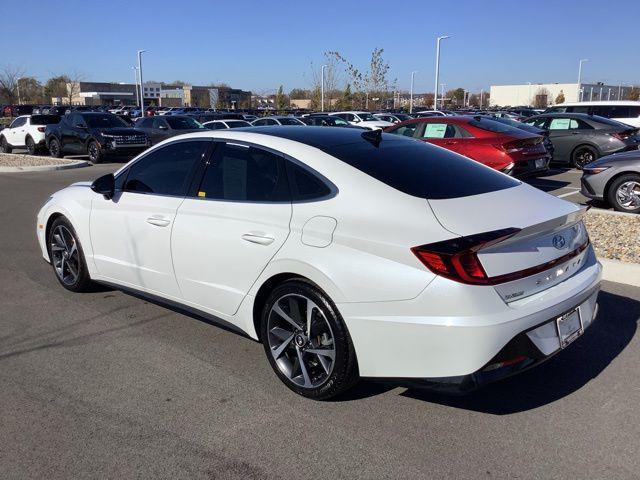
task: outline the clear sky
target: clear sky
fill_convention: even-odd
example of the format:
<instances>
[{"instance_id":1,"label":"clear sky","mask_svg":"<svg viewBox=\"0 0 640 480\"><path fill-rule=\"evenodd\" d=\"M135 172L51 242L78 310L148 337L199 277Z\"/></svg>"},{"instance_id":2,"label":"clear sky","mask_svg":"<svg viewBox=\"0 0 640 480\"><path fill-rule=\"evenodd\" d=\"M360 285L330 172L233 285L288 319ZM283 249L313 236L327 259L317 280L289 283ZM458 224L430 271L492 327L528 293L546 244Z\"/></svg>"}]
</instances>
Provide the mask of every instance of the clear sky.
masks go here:
<instances>
[{"instance_id":1,"label":"clear sky","mask_svg":"<svg viewBox=\"0 0 640 480\"><path fill-rule=\"evenodd\" d=\"M384 1L226 0L222 1L182 0L41 0L0 0L0 67L9 63L42 80L52 75L77 71L85 80L132 82L136 50L147 49L144 59L144 78L162 81L182 80L196 85L222 81L236 87L267 94L283 84L286 92L294 87L309 88L310 63L322 64L322 52L336 49L355 64L366 68L372 49L381 46L401 89L408 89L411 70L417 70L415 91L433 91L435 37L446 33L453 37L443 42L441 80L448 88L461 87L475 91L493 84L577 81L578 59L587 57L582 80L632 84L640 81L637 34L640 22L640 2L623 0L608 2L586 0L438 1Z\"/></svg>"}]
</instances>

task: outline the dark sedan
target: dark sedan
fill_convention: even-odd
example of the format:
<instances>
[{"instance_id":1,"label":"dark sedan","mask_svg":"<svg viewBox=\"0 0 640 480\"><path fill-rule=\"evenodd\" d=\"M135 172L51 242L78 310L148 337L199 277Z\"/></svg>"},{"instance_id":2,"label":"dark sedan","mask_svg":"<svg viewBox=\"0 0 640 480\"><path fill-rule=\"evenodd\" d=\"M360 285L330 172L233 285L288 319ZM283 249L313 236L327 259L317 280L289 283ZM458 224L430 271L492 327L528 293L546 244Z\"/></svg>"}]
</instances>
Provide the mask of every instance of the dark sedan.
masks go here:
<instances>
[{"instance_id":1,"label":"dark sedan","mask_svg":"<svg viewBox=\"0 0 640 480\"><path fill-rule=\"evenodd\" d=\"M135 125L136 129L140 130L146 133L152 144L156 144L166 139L176 135L200 131L204 129L203 125L199 123L191 116L170 116L164 115L144 118L137 121Z\"/></svg>"},{"instance_id":2,"label":"dark sedan","mask_svg":"<svg viewBox=\"0 0 640 480\"><path fill-rule=\"evenodd\" d=\"M636 128L619 122L602 117L583 114L557 113L553 114L544 114L528 118L524 123L549 131L549 137L554 146L553 161L567 163L575 167L580 168L602 156L625 151L636 150L640 144L640 137Z\"/></svg>"}]
</instances>

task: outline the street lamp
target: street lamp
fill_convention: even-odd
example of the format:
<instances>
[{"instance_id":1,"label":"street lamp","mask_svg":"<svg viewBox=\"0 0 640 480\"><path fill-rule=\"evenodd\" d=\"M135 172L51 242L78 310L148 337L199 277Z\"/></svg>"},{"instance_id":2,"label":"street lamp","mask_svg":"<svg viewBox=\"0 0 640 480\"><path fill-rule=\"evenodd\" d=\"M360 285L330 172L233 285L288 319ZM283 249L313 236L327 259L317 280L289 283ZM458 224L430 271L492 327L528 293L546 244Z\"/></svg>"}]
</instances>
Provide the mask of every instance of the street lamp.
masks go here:
<instances>
[{"instance_id":1,"label":"street lamp","mask_svg":"<svg viewBox=\"0 0 640 480\"><path fill-rule=\"evenodd\" d=\"M139 92L138 73L138 67L136 66L131 66L132 70L134 70L135 83L136 99L136 104L139 105Z\"/></svg>"},{"instance_id":2,"label":"street lamp","mask_svg":"<svg viewBox=\"0 0 640 480\"><path fill-rule=\"evenodd\" d=\"M578 81L578 96L577 100L580 101L579 95L580 95L581 84L582 72L582 67L583 63L588 61L588 59L580 59L579 62Z\"/></svg>"},{"instance_id":3,"label":"street lamp","mask_svg":"<svg viewBox=\"0 0 640 480\"><path fill-rule=\"evenodd\" d=\"M144 99L143 84L142 61L142 53L146 52L146 50L137 50L138 66L138 70L140 85L140 103L141 117L145 117L144 106Z\"/></svg>"},{"instance_id":4,"label":"street lamp","mask_svg":"<svg viewBox=\"0 0 640 480\"><path fill-rule=\"evenodd\" d=\"M325 77L324 72L328 65L322 65L321 70L321 111L324 112L324 81Z\"/></svg>"},{"instance_id":5,"label":"street lamp","mask_svg":"<svg viewBox=\"0 0 640 480\"><path fill-rule=\"evenodd\" d=\"M414 81L414 77L416 72L417 74L417 71L412 71L411 74L411 78L410 97L410 104L409 113L411 114L413 110L413 101Z\"/></svg>"},{"instance_id":6,"label":"street lamp","mask_svg":"<svg viewBox=\"0 0 640 480\"><path fill-rule=\"evenodd\" d=\"M444 84L440 84L441 94L441 108L444 108L445 104L445 90L446 84L442 83Z\"/></svg>"},{"instance_id":7,"label":"street lamp","mask_svg":"<svg viewBox=\"0 0 640 480\"><path fill-rule=\"evenodd\" d=\"M451 37L448 35L437 37L436 56L435 82L434 95L434 110L437 110L437 97L439 82L439 74L440 52L440 42L445 39L450 38Z\"/></svg>"},{"instance_id":8,"label":"street lamp","mask_svg":"<svg viewBox=\"0 0 640 480\"><path fill-rule=\"evenodd\" d=\"M16 81L17 92L18 100L18 105L21 105L20 86L20 80L24 79L22 77L18 77Z\"/></svg>"}]
</instances>

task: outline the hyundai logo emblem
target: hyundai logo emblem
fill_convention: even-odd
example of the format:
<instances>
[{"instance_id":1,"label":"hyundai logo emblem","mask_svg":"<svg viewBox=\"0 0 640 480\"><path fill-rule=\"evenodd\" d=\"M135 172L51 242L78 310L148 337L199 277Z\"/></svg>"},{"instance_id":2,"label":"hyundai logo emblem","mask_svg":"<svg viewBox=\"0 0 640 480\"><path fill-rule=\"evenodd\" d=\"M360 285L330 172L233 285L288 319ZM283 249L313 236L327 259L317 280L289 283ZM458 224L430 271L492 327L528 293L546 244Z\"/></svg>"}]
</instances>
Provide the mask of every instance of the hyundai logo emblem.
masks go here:
<instances>
[{"instance_id":1,"label":"hyundai logo emblem","mask_svg":"<svg viewBox=\"0 0 640 480\"><path fill-rule=\"evenodd\" d=\"M563 249L565 247L566 241L563 235L555 235L553 238L552 242L554 247L559 250Z\"/></svg>"}]
</instances>

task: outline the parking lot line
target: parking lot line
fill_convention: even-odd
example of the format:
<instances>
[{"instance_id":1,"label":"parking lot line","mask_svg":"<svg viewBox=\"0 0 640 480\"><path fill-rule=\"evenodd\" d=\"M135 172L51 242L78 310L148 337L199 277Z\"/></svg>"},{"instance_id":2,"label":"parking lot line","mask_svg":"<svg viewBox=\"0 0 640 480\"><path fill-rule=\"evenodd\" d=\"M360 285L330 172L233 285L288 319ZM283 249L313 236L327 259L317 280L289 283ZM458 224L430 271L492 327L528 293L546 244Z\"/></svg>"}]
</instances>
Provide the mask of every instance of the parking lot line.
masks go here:
<instances>
[{"instance_id":1,"label":"parking lot line","mask_svg":"<svg viewBox=\"0 0 640 480\"><path fill-rule=\"evenodd\" d=\"M566 193L562 193L564 194L557 195L557 198L562 198L570 196L575 194L580 193L580 190L578 189L574 189L576 190Z\"/></svg>"}]
</instances>

